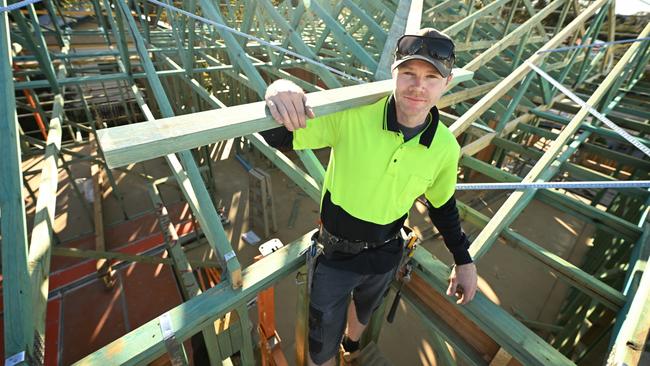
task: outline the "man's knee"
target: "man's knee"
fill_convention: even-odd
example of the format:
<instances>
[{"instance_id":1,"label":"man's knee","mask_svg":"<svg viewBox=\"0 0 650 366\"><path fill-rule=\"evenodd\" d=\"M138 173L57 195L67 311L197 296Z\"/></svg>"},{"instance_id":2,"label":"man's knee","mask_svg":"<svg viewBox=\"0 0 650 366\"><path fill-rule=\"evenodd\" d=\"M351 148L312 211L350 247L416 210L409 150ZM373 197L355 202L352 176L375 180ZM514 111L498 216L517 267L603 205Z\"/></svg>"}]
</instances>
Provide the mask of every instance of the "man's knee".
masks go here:
<instances>
[{"instance_id":1,"label":"man's knee","mask_svg":"<svg viewBox=\"0 0 650 366\"><path fill-rule=\"evenodd\" d=\"M309 334L308 338L309 346L309 353L312 361L317 364L323 364L335 356L339 346L343 330L338 324L344 320L337 318L345 316L339 312L333 311L322 311L310 305L309 312Z\"/></svg>"}]
</instances>

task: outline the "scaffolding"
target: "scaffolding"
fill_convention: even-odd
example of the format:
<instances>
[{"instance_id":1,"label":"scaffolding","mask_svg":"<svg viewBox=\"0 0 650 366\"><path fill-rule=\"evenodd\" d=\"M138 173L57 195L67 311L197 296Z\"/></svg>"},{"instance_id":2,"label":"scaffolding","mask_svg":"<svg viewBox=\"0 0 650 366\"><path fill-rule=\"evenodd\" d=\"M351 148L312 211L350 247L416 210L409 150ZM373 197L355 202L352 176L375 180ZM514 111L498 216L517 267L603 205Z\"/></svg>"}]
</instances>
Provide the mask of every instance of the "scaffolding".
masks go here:
<instances>
[{"instance_id":1,"label":"scaffolding","mask_svg":"<svg viewBox=\"0 0 650 366\"><path fill-rule=\"evenodd\" d=\"M398 36L431 25L455 38L457 58L453 81L438 105L443 123L447 124L462 145L459 176L462 181L526 182L648 180L650 161L627 140L594 116L593 108L648 147L650 113L647 108L650 83L643 77L650 59L647 18L634 35L636 42L599 46L596 41L617 41L615 1L453 0L167 1L92 0L73 4L56 1L18 3L17 9L8 9L6 0L0 2L0 79L3 90L0 105L0 205L4 339L4 356L9 365L45 363L45 323L51 255L93 257L99 274L111 283L110 259L171 263L181 288L184 302L78 361L78 364L144 364L167 353L173 364L188 364L183 342L200 332L209 352L210 363L218 365L238 351L240 364L257 364L246 303L282 279L300 270L312 231L252 265L243 268L225 232L215 199L216 183L209 156L213 145L231 139L258 150L313 200L319 203L325 170L313 151L298 152L299 163L266 144L258 132L277 126L261 103L267 84L278 78L291 79L309 93L308 100L318 116L374 102L392 91L390 66ZM421 247L414 256L415 280L403 290L405 300L434 334L436 359L440 364L505 365L580 365L606 347L608 365L637 364L643 353L650 323L648 315L650 276L643 270L650 255L648 213L650 201L648 188L597 189L530 189L513 191L490 218L470 199L457 202L464 222L477 228L469 251L478 264L500 239L572 287L555 322L541 324L509 312L479 292L473 302L460 308L445 294L449 266ZM115 171L142 178L158 216L169 260L106 252L99 234L95 252L60 249L52 224L56 215L58 175L80 161L90 162L97 177L103 173L125 221L130 219ZM593 243L582 263L572 263L510 227L534 199L594 225ZM194 263L186 257L157 187L167 183L177 185L192 210L192 218L219 260L211 263ZM296 321L296 364L306 364L308 297L302 284ZM70 181L95 233L103 231L100 196L89 206L78 183ZM172 174L162 181L134 170L135 165L162 156ZM385 304L377 310L364 336L363 344L377 343L384 320ZM215 286L203 289L192 268L218 266L221 277ZM215 332L214 323L232 311L237 312L238 332ZM23 166L24 159L41 155L40 172ZM557 81L586 103L578 105L556 86ZM228 353L219 347L221 337L235 337ZM41 180L36 193L24 179L38 174ZM26 202L34 206L33 223L26 219Z\"/></svg>"}]
</instances>

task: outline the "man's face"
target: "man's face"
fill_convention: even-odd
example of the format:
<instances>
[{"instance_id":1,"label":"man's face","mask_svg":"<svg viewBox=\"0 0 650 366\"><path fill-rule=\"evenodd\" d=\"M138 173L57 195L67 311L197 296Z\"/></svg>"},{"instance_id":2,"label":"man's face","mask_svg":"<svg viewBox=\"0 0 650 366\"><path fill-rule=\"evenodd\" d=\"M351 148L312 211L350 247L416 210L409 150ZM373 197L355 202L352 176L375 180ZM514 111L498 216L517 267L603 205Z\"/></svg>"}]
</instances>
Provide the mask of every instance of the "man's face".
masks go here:
<instances>
[{"instance_id":1,"label":"man's face","mask_svg":"<svg viewBox=\"0 0 650 366\"><path fill-rule=\"evenodd\" d=\"M408 117L416 117L425 116L433 106L437 103L451 79L451 75L447 78L442 77L436 68L426 61L414 59L405 62L399 65L393 72L393 77L395 80L395 93L396 107L401 114Z\"/></svg>"}]
</instances>

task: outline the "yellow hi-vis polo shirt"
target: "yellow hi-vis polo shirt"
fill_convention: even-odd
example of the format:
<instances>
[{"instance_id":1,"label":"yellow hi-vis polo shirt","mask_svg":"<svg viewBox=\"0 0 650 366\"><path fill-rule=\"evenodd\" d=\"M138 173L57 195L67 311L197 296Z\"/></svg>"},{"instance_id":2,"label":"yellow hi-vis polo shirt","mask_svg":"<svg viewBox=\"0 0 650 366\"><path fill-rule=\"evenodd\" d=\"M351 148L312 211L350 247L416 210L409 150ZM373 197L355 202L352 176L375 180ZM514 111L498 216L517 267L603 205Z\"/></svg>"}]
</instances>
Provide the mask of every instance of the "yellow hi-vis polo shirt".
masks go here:
<instances>
[{"instance_id":1,"label":"yellow hi-vis polo shirt","mask_svg":"<svg viewBox=\"0 0 650 366\"><path fill-rule=\"evenodd\" d=\"M356 218L382 225L393 222L406 214L417 197L424 194L434 207L440 207L452 197L455 188L460 147L452 133L441 123L432 123L438 119L436 107L431 110L437 114L428 120L429 125L406 143L398 127L387 125L388 96L375 103L342 111L308 120L306 128L293 131L293 149L332 147L331 154L325 177L323 191L329 191L333 203L339 206Z\"/></svg>"}]
</instances>

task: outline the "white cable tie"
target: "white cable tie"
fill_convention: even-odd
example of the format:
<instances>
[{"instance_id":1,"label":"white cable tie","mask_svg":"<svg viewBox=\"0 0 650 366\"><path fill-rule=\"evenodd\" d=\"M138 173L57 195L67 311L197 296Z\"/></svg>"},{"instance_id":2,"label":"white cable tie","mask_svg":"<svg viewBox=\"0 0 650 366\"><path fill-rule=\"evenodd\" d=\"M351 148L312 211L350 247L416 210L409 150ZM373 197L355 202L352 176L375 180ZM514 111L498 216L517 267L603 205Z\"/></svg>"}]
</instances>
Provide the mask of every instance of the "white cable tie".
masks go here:
<instances>
[{"instance_id":1,"label":"white cable tie","mask_svg":"<svg viewBox=\"0 0 650 366\"><path fill-rule=\"evenodd\" d=\"M650 149L636 138L621 128L584 101L567 88L531 62L527 60L526 62L529 67L557 88L564 94L580 106L587 109L591 114L621 136L626 140L643 152L646 156L650 157Z\"/></svg>"},{"instance_id":2,"label":"white cable tie","mask_svg":"<svg viewBox=\"0 0 650 366\"><path fill-rule=\"evenodd\" d=\"M226 262L235 257L236 257L236 255L234 251L232 249L231 251L225 254L224 257L224 258Z\"/></svg>"},{"instance_id":3,"label":"white cable tie","mask_svg":"<svg viewBox=\"0 0 650 366\"><path fill-rule=\"evenodd\" d=\"M20 363L25 362L26 358L26 353L27 352L24 351L17 353L6 359L5 360L4 366L14 366Z\"/></svg>"},{"instance_id":4,"label":"white cable tie","mask_svg":"<svg viewBox=\"0 0 650 366\"><path fill-rule=\"evenodd\" d=\"M40 0L25 0L7 6L5 7L0 7L0 13L5 12L13 11L31 4L33 4L42 1Z\"/></svg>"},{"instance_id":5,"label":"white cable tie","mask_svg":"<svg viewBox=\"0 0 650 366\"><path fill-rule=\"evenodd\" d=\"M254 41L295 57L304 61L323 68L331 72L362 84L367 82L363 80L336 69L317 61L311 59L297 53L263 40L254 36L244 33L235 29L203 17L196 15L184 10L156 0L147 0L149 2L184 15L207 24L213 25L218 28Z\"/></svg>"}]
</instances>

